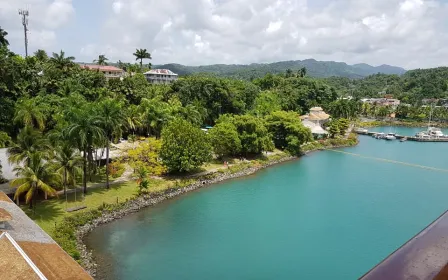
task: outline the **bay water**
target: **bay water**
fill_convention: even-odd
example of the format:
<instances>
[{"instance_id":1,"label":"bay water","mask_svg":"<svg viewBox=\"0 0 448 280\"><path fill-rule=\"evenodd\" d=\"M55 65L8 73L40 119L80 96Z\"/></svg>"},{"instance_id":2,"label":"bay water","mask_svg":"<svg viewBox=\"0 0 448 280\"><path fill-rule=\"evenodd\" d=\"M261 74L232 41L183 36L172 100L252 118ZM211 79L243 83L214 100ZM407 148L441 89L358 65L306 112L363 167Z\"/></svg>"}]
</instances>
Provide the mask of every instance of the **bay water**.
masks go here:
<instances>
[{"instance_id":1,"label":"bay water","mask_svg":"<svg viewBox=\"0 0 448 280\"><path fill-rule=\"evenodd\" d=\"M251 176L229 181L202 189L146 209L95 229L85 240L99 264L99 279L336 279L357 279L448 209L448 143L424 143L377 140L367 136L360 136L360 145L339 150L365 157L329 151L314 152L297 160L265 169ZM404 135L413 135L422 128L384 128L370 129L379 132L394 132ZM444 169L438 171L372 159L373 157Z\"/></svg>"}]
</instances>

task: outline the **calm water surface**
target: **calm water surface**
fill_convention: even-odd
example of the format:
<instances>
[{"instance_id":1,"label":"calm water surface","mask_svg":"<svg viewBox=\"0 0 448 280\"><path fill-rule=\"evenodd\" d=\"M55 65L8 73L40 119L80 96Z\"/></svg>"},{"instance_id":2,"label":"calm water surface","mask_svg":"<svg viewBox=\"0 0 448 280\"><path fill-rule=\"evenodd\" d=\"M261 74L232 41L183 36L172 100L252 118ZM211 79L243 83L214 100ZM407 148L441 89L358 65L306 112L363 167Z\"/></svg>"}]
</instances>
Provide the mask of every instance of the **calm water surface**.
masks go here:
<instances>
[{"instance_id":1,"label":"calm water surface","mask_svg":"<svg viewBox=\"0 0 448 280\"><path fill-rule=\"evenodd\" d=\"M189 194L129 216L97 229L87 237L88 246L93 249L100 266L100 278L107 279L342 279L356 279L417 233L448 208L448 173L439 172L378 161L329 151L310 154L299 160L267 169L247 178L230 181ZM448 169L448 143L389 142L360 135L361 143L358 147L343 149L353 153ZM374 131L392 131L405 135L412 135L422 129L398 128L378 128Z\"/></svg>"}]
</instances>

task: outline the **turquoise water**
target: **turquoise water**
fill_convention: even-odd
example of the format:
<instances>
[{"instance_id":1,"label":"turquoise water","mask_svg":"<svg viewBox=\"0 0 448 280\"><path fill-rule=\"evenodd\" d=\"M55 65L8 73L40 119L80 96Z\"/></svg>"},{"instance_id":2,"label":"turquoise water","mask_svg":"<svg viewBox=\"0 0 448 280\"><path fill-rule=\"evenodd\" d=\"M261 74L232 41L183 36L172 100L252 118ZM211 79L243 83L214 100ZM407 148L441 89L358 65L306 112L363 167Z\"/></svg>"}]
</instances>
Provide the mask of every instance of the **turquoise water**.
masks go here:
<instances>
[{"instance_id":1,"label":"turquoise water","mask_svg":"<svg viewBox=\"0 0 448 280\"><path fill-rule=\"evenodd\" d=\"M230 181L191 193L100 227L87 237L86 242L93 249L100 266L99 279L238 279L356 279L417 233L448 208L448 173L377 161L329 151L312 153L299 160L269 168L249 177ZM360 136L360 146L343 149L348 152L448 169L448 143L421 143L377 140L367 136ZM422 129L397 128L393 131L405 135L412 135ZM373 130L389 132L389 127Z\"/></svg>"}]
</instances>

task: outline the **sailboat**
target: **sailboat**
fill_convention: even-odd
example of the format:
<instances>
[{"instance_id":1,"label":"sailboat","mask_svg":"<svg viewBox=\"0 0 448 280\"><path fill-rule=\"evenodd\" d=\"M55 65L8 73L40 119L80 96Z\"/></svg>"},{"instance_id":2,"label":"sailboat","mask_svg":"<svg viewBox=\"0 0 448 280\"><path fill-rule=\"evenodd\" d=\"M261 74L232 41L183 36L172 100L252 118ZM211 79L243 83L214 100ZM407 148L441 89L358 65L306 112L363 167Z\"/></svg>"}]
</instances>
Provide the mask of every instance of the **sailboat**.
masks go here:
<instances>
[{"instance_id":1,"label":"sailboat","mask_svg":"<svg viewBox=\"0 0 448 280\"><path fill-rule=\"evenodd\" d=\"M436 138L445 137L440 128L435 127L431 127L431 123L432 115L434 107L432 105L429 118L428 127L426 131L423 131L416 134L416 137L421 138Z\"/></svg>"},{"instance_id":2,"label":"sailboat","mask_svg":"<svg viewBox=\"0 0 448 280\"><path fill-rule=\"evenodd\" d=\"M396 138L396 133L392 133L392 128L390 128L389 133L388 132L384 138L387 140L395 140Z\"/></svg>"}]
</instances>

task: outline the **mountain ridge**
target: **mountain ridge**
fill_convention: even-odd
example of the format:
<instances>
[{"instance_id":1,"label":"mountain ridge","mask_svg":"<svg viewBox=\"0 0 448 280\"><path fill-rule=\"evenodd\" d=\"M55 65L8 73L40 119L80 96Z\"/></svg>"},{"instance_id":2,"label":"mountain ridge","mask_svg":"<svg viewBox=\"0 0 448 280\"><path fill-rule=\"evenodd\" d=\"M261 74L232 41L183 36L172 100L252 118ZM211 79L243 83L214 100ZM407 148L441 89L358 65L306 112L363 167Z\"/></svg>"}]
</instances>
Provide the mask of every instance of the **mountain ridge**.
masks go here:
<instances>
[{"instance_id":1,"label":"mountain ridge","mask_svg":"<svg viewBox=\"0 0 448 280\"><path fill-rule=\"evenodd\" d=\"M261 77L269 73L276 74L286 72L287 68L296 72L303 67L307 68L307 75L322 78L335 76L351 78L355 79L364 77L379 73L402 75L407 71L403 68L384 64L375 67L365 63L350 65L344 62L326 61L318 61L314 59L306 59L304 60L295 60L266 63L236 64L218 64L194 66L190 66L174 63L160 65L156 65L152 68L159 69L168 69L182 76L200 73L205 73L214 74L220 76L244 79L252 79Z\"/></svg>"}]
</instances>

